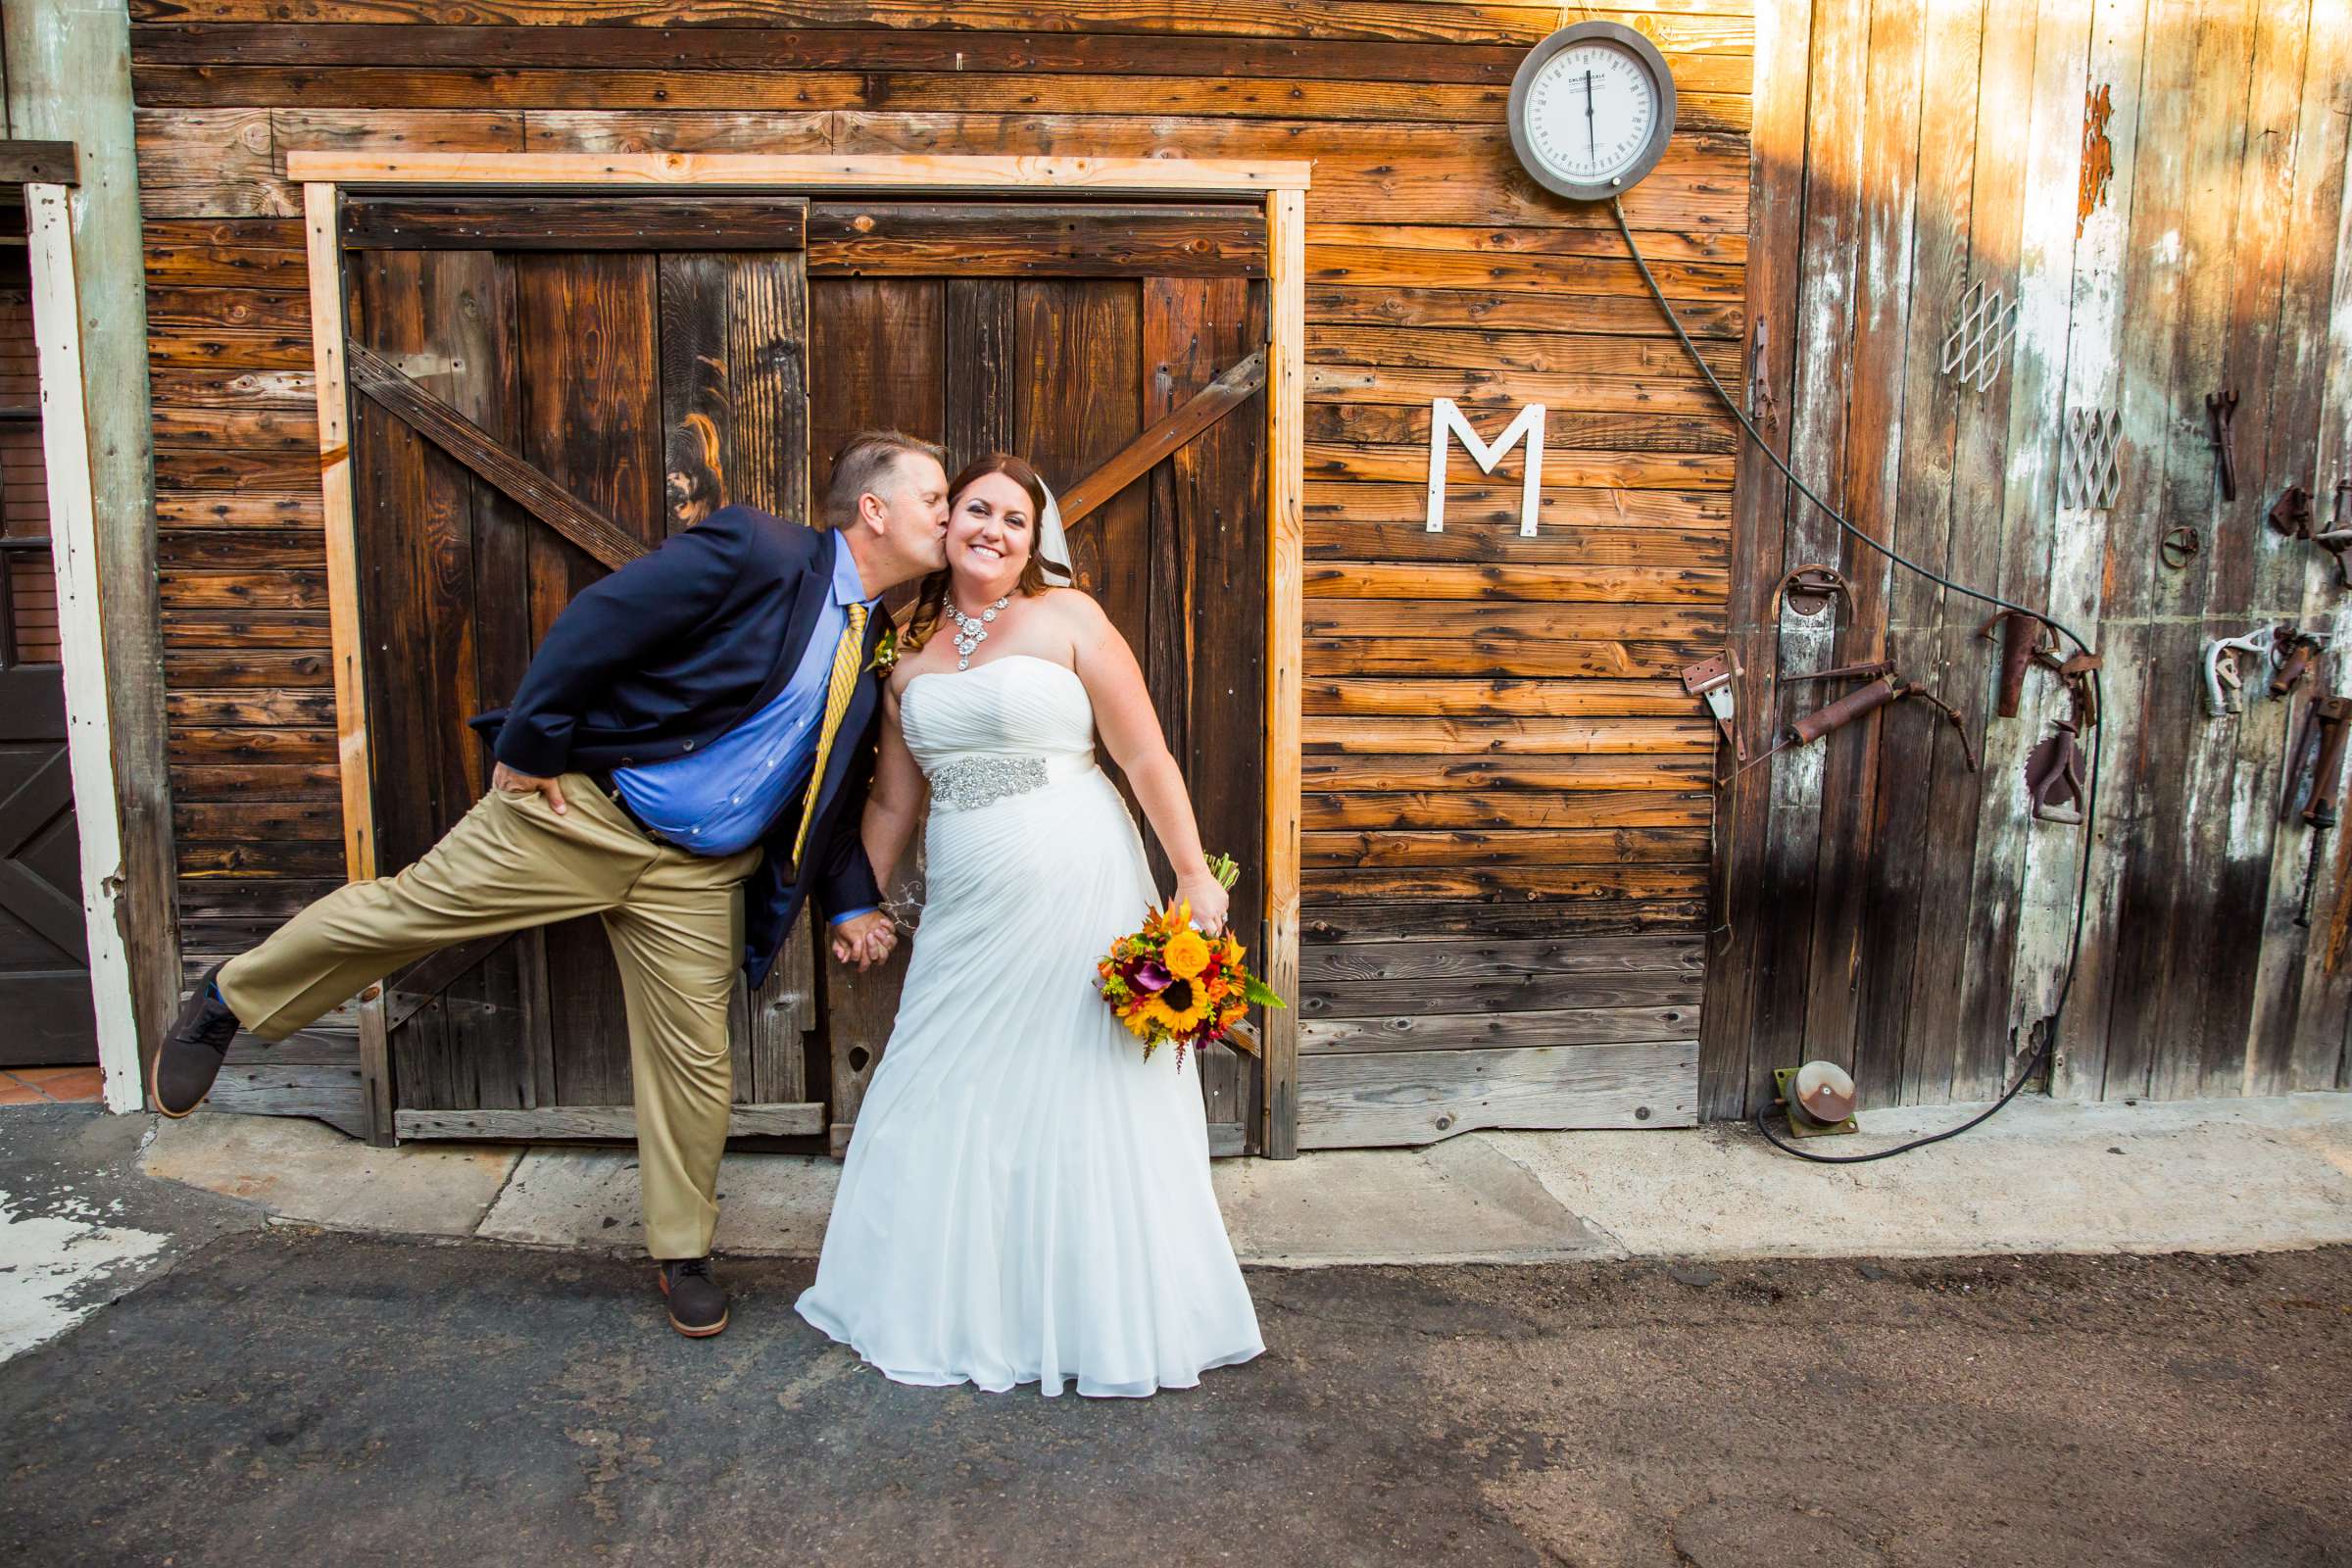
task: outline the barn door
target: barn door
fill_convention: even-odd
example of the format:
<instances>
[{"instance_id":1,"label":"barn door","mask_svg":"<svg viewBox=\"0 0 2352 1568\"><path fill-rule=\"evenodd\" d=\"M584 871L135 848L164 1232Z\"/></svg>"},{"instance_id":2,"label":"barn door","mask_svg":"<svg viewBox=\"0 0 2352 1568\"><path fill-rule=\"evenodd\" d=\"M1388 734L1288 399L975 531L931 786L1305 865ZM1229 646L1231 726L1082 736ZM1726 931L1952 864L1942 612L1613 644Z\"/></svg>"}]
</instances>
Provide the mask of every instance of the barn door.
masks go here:
<instances>
[{"instance_id":1,"label":"barn door","mask_svg":"<svg viewBox=\"0 0 2352 1568\"><path fill-rule=\"evenodd\" d=\"M1254 953L1262 951L1265 535L1265 404L1247 376L1267 339L1264 217L1257 205L1091 205L816 202L809 211L812 450L817 486L842 436L869 424L892 424L944 442L955 466L992 448L1028 456L1064 499L1093 494L1101 504L1070 529L1075 569L1139 654L1173 753L1186 773L1209 852L1230 851L1245 867L1231 918ZM887 967L862 975L828 963L821 974L836 1150L842 1149L892 1024L907 948ZM1221 1046L1207 1053L1201 1069L1215 1152L1241 1153L1257 1128L1255 1073ZM919 903L920 867L904 867L893 897ZM1145 824L1159 889L1174 886L1165 858ZM1180 415L1170 450L1138 444ZM1219 401L1210 387L1236 370L1243 395Z\"/></svg>"},{"instance_id":2,"label":"barn door","mask_svg":"<svg viewBox=\"0 0 2352 1568\"><path fill-rule=\"evenodd\" d=\"M0 1035L0 1067L78 1064L97 1061L97 1046L80 885L79 848L67 754L67 718L50 551L28 274L23 251L0 253L0 1005L10 1024ZM7 208L22 233L22 214Z\"/></svg>"},{"instance_id":3,"label":"barn door","mask_svg":"<svg viewBox=\"0 0 2352 1568\"><path fill-rule=\"evenodd\" d=\"M714 492L787 517L807 516L805 204L792 200L627 198L467 199L351 196L342 206L355 509L377 868L384 875L417 858L482 795L491 760L465 718L508 700L554 618L583 586L699 517ZM381 1009L396 1133L408 1136L624 1136L632 1129L629 1055L618 977L598 922L579 920L446 951L386 981ZM824 1125L810 1095L805 1039L814 1020L806 925L760 997L739 998L733 1038L738 1133L810 1134Z\"/></svg>"}]
</instances>

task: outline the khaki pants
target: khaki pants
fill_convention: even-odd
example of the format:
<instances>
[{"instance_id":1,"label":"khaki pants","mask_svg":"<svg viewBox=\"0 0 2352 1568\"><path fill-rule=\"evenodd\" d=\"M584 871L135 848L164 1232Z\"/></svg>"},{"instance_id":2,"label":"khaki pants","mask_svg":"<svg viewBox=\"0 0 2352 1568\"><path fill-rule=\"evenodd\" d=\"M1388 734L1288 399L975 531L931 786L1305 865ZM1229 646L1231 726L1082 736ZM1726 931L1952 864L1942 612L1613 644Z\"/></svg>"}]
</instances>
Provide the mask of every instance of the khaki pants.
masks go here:
<instances>
[{"instance_id":1,"label":"khaki pants","mask_svg":"<svg viewBox=\"0 0 2352 1568\"><path fill-rule=\"evenodd\" d=\"M313 905L223 969L217 982L229 1006L254 1034L280 1041L377 980L437 950L480 937L595 913L601 918L618 964L626 1001L648 1249L657 1259L707 1254L717 1216L715 1186L732 1093L727 1008L743 944L742 883L760 861L760 849L705 858L648 839L584 774L568 773L560 782L569 809L559 816L541 796L490 792L421 858L392 877L348 885Z\"/></svg>"}]
</instances>

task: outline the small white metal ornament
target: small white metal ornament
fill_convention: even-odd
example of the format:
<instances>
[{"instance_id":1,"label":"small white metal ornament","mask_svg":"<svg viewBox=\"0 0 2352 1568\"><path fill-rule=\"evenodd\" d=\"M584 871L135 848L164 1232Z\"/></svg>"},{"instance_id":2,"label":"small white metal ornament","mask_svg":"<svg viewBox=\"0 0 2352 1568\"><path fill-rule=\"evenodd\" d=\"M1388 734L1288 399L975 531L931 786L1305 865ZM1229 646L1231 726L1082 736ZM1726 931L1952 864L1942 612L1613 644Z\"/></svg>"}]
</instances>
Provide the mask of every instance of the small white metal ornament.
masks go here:
<instances>
[{"instance_id":1,"label":"small white metal ornament","mask_svg":"<svg viewBox=\"0 0 2352 1568\"><path fill-rule=\"evenodd\" d=\"M1985 280L1978 279L1964 295L1957 319L1943 343L1939 368L1942 374L1953 375L1961 385L1974 385L1979 392L1986 390L2002 369L2022 301L2006 301L2003 290L1987 288Z\"/></svg>"},{"instance_id":2,"label":"small white metal ornament","mask_svg":"<svg viewBox=\"0 0 2352 1568\"><path fill-rule=\"evenodd\" d=\"M1452 400L1441 397L1433 401L1428 487L1427 531L1444 531L1448 441L1455 437L1484 472L1493 473L1506 451L1525 438L1525 471L1523 479L1519 533L1527 538L1537 536L1546 407L1540 403L1526 404L1491 447L1478 434Z\"/></svg>"},{"instance_id":3,"label":"small white metal ornament","mask_svg":"<svg viewBox=\"0 0 2352 1568\"><path fill-rule=\"evenodd\" d=\"M2119 411L2077 409L2070 412L2063 435L2059 505L2075 509L2104 510L2112 507L2120 494L2121 416Z\"/></svg>"}]
</instances>

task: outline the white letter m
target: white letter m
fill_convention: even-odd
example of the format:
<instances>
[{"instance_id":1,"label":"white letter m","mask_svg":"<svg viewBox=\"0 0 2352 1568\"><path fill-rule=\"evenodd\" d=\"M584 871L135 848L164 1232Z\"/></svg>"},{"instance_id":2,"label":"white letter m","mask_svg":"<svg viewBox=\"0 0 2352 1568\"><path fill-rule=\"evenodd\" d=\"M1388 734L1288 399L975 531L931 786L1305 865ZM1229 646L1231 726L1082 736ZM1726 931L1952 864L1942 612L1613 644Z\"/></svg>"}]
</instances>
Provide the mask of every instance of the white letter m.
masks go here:
<instances>
[{"instance_id":1,"label":"white letter m","mask_svg":"<svg viewBox=\"0 0 2352 1568\"><path fill-rule=\"evenodd\" d=\"M1427 531L1444 531L1448 434L1459 438L1463 448L1485 472L1492 473L1503 455L1524 436L1526 440L1525 464L1520 519L1520 535L1530 537L1537 535L1545 413L1544 404L1526 404L1492 447L1480 438L1451 399L1440 397L1433 401L1428 494Z\"/></svg>"}]
</instances>

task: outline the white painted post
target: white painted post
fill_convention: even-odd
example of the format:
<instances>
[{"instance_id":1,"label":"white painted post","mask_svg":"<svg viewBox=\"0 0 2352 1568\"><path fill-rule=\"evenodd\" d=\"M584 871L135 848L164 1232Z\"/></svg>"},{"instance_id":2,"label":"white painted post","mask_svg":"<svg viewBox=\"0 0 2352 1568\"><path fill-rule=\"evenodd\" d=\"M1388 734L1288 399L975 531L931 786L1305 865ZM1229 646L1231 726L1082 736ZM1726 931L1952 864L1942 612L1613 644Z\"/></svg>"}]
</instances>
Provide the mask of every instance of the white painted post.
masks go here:
<instances>
[{"instance_id":1,"label":"white painted post","mask_svg":"<svg viewBox=\"0 0 2352 1568\"><path fill-rule=\"evenodd\" d=\"M78 302L72 240L72 196L67 186L33 183L25 187L42 434L68 723L68 760L77 816L84 921L106 1105L118 1113L137 1110L144 1102L128 957L119 922L122 882L122 835L117 804L99 596L96 522L78 330Z\"/></svg>"},{"instance_id":2,"label":"white painted post","mask_svg":"<svg viewBox=\"0 0 2352 1568\"><path fill-rule=\"evenodd\" d=\"M1519 534L1533 538L1537 533L1546 407L1541 403L1526 404L1491 448L1477 433L1452 400L1441 396L1433 402L1428 493L1427 531L1444 531L1448 436L1456 437L1484 472L1493 473L1504 453L1525 436L1526 446Z\"/></svg>"}]
</instances>

